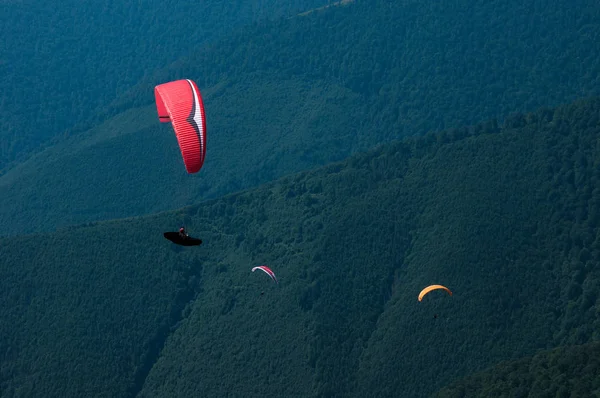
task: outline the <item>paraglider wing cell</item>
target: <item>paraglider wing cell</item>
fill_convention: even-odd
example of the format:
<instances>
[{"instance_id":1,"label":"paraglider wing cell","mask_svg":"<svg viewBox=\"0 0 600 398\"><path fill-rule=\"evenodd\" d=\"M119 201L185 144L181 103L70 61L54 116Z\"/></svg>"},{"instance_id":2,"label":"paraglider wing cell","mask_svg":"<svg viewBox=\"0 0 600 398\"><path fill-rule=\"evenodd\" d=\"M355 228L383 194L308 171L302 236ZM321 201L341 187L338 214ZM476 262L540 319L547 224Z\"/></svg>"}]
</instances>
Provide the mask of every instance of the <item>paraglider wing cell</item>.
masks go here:
<instances>
[{"instance_id":1,"label":"paraglider wing cell","mask_svg":"<svg viewBox=\"0 0 600 398\"><path fill-rule=\"evenodd\" d=\"M449 293L450 296L452 296L452 292L446 287L441 285L430 285L422 290L419 294L418 299L418 301L422 301L423 297L430 292L434 290L441 289L442 289Z\"/></svg>"},{"instance_id":2,"label":"paraglider wing cell","mask_svg":"<svg viewBox=\"0 0 600 398\"><path fill-rule=\"evenodd\" d=\"M185 166L188 173L195 173L200 170L204 162L206 151L206 131L205 114L202 99L197 85L191 80L185 79L162 84L155 87L155 98L158 115L161 122L171 122L179 145Z\"/></svg>"},{"instance_id":3,"label":"paraglider wing cell","mask_svg":"<svg viewBox=\"0 0 600 398\"><path fill-rule=\"evenodd\" d=\"M260 266L252 268L252 272L259 269L266 273L266 274L270 276L275 283L278 283L278 281L273 271L268 267L263 265L264 266Z\"/></svg>"}]
</instances>

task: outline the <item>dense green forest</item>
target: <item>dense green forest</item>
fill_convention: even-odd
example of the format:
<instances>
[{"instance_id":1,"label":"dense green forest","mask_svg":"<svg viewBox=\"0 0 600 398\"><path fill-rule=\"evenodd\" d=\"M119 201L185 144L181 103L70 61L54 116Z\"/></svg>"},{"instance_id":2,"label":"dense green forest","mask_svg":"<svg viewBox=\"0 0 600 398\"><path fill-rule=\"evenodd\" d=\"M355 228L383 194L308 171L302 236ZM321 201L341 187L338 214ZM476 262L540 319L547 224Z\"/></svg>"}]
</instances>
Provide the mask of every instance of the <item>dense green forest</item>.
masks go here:
<instances>
[{"instance_id":1,"label":"dense green forest","mask_svg":"<svg viewBox=\"0 0 600 398\"><path fill-rule=\"evenodd\" d=\"M162 70L151 73L89 121L69 131L70 136L0 176L0 234L18 233L25 222L31 231L52 231L58 226L164 211L258 185L287 174L341 160L350 154L390 140L495 118L501 121L512 113L560 103L598 93L600 70L600 6L596 0L544 1L528 6L518 1L398 2L360 0L343 7L332 7L303 16L260 23L233 31L214 44L208 44ZM208 130L207 162L199 174L190 176L183 171L176 142L169 127L158 123L152 102L154 84L182 77L194 78L205 96Z\"/></svg>"},{"instance_id":2,"label":"dense green forest","mask_svg":"<svg viewBox=\"0 0 600 398\"><path fill-rule=\"evenodd\" d=\"M591 343L583 345L566 347L540 353L528 358L512 361L506 361L492 368L455 383L439 392L435 397L444 398L479 397L483 398L496 397L578 397L583 398L600 395L600 343Z\"/></svg>"},{"instance_id":3,"label":"dense green forest","mask_svg":"<svg viewBox=\"0 0 600 398\"><path fill-rule=\"evenodd\" d=\"M0 35L3 39L0 43L0 104L4 113L0 123L0 171L27 157L32 150L76 125L93 117L95 113L145 76L237 28L263 20L287 17L327 3L326 0L240 0L188 2L147 0L140 2L125 2L103 1L86 2L70 0L56 2L35 1L3 1L0 10Z\"/></svg>"},{"instance_id":4,"label":"dense green forest","mask_svg":"<svg viewBox=\"0 0 600 398\"><path fill-rule=\"evenodd\" d=\"M458 380L501 362L535 355L538 351L600 340L599 261L600 98L509 117L501 126L492 121L386 144L317 170L301 172L254 189L152 216L95 223L51 233L0 239L0 319L0 387L6 396L219 396L427 396L454 382L445 393L488 383L488 388L509 388L492 377ZM197 248L178 249L160 235L180 219L205 243ZM453 295L431 293L420 304L416 297L421 288L439 282L451 288ZM569 355L558 371L595 365L586 356ZM266 263L278 274L279 285L250 268ZM577 386L579 395L591 396L597 387L591 382ZM569 388L569 379L553 379L550 388Z\"/></svg>"}]
</instances>

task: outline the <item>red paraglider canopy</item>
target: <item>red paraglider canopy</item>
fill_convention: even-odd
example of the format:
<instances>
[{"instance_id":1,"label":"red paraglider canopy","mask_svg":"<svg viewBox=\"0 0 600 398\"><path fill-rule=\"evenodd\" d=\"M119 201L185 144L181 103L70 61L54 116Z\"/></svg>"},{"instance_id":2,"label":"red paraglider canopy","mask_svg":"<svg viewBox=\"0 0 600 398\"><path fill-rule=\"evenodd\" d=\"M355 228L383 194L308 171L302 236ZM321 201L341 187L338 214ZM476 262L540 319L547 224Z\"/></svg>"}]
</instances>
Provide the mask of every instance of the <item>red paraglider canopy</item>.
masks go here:
<instances>
[{"instance_id":1,"label":"red paraglider canopy","mask_svg":"<svg viewBox=\"0 0 600 398\"><path fill-rule=\"evenodd\" d=\"M255 270L260 270L264 272L270 276L275 283L278 283L278 281L273 271L268 267L264 265L260 266L259 266L252 268L252 272L257 271Z\"/></svg>"},{"instance_id":2,"label":"red paraglider canopy","mask_svg":"<svg viewBox=\"0 0 600 398\"><path fill-rule=\"evenodd\" d=\"M155 96L158 115L161 122L171 122L177 138L185 166L188 173L195 173L200 170L204 162L206 150L206 133L205 114L202 100L198 86L191 80L185 79L162 84L155 87Z\"/></svg>"}]
</instances>

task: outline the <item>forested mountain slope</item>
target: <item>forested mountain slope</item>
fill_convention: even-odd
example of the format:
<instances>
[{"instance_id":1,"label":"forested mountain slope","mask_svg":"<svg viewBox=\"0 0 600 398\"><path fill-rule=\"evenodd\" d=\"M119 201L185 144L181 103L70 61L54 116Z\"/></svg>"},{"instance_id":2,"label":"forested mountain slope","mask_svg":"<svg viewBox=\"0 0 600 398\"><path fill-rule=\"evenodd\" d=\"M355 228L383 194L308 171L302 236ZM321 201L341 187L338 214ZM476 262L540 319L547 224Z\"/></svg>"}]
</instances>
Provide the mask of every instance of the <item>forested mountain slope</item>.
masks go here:
<instances>
[{"instance_id":1,"label":"forested mountain slope","mask_svg":"<svg viewBox=\"0 0 600 398\"><path fill-rule=\"evenodd\" d=\"M503 128L486 125L429 135L421 139L381 147L365 156L356 156L339 165L285 179L270 190L253 191L231 197L229 205L199 206L197 215L202 219L215 214L227 216L222 225L231 236L232 255L227 272L214 279L195 302L191 314L168 341L165 350L150 373L143 390L146 396L183 396L199 389L215 397L229 391L239 395L279 396L297 393L308 396L426 396L454 380L503 360L531 355L539 350L567 344L579 344L598 340L599 247L598 210L600 102L595 100L509 119ZM246 266L266 262L278 272L279 287L259 286ZM430 294L419 304L416 296L423 287L437 282L448 286L455 294Z\"/></svg>"},{"instance_id":2,"label":"forested mountain slope","mask_svg":"<svg viewBox=\"0 0 600 398\"><path fill-rule=\"evenodd\" d=\"M485 398L493 396L559 396L582 397L598 396L600 392L600 343L591 343L589 344L565 347L549 351L545 351L528 358L512 361L503 362L482 372L454 383L450 386L441 390L436 396L440 398L463 397L478 397Z\"/></svg>"},{"instance_id":3,"label":"forested mountain slope","mask_svg":"<svg viewBox=\"0 0 600 398\"><path fill-rule=\"evenodd\" d=\"M454 381L502 361L534 355L537 350L598 341L599 227L600 99L511 117L501 128L491 122L388 144L320 169L293 175L260 187L170 212L69 228L53 233L4 238L0 242L0 318L0 386L7 396L81 396L91 392L108 396L189 396L201 391L204 396L372 396L427 396ZM178 249L160 235L183 221L193 235L204 239L202 247ZM449 286L454 295L431 293L418 303L417 294L424 286L437 283ZM267 263L277 274L279 285L251 267Z\"/></svg>"},{"instance_id":4,"label":"forested mountain slope","mask_svg":"<svg viewBox=\"0 0 600 398\"><path fill-rule=\"evenodd\" d=\"M273 0L229 1L207 0L199 2L186 2L146 0L142 2L88 1L65 0L60 2L30 1L3 1L0 7L0 73L2 117L0 121L0 175L3 169L26 157L41 144L62 136L65 131L80 123L89 121L102 108L144 77L198 48L240 27L263 20L288 17L327 3L325 0Z\"/></svg>"},{"instance_id":5,"label":"forested mountain slope","mask_svg":"<svg viewBox=\"0 0 600 398\"><path fill-rule=\"evenodd\" d=\"M234 32L214 45L209 45L146 78L97 115L99 123L93 130L77 133L0 177L0 234L17 233L24 221L32 231L54 230L57 226L161 211L254 186L290 173L343 159L347 155L393 139L439 129L462 126L495 117L501 120L511 113L559 103L598 92L600 61L600 7L597 1L544 1L531 6L520 2L464 0L460 2L361 1L317 11L304 16L258 24ZM195 176L185 175L171 129L157 122L153 103L153 85L184 76L195 80L204 94L208 129L207 161L203 170Z\"/></svg>"}]
</instances>

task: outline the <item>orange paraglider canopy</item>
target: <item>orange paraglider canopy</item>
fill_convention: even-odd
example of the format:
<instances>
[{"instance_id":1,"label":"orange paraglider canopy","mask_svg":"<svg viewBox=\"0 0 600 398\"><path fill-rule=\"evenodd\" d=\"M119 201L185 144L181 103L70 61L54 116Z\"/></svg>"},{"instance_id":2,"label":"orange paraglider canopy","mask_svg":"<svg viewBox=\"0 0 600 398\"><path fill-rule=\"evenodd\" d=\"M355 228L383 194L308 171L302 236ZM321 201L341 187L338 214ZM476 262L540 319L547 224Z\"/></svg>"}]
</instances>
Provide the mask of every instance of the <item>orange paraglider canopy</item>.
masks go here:
<instances>
[{"instance_id":1,"label":"orange paraglider canopy","mask_svg":"<svg viewBox=\"0 0 600 398\"><path fill-rule=\"evenodd\" d=\"M450 296L452 296L452 292L446 287L441 285L430 285L422 290L419 294L418 299L418 301L422 301L423 297L430 292L434 290L441 289L442 289L448 292Z\"/></svg>"}]
</instances>

